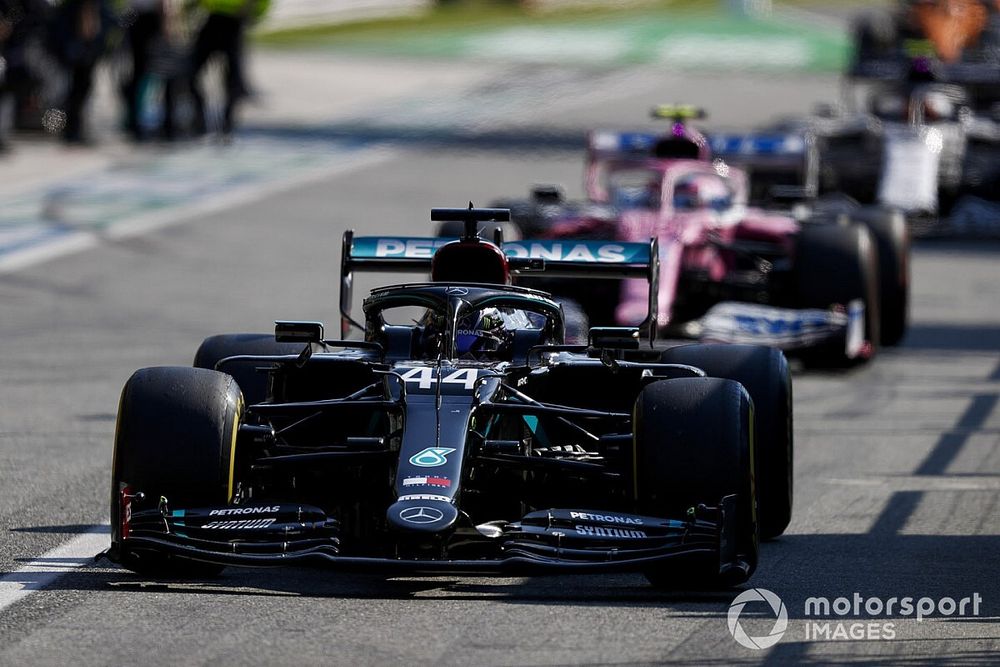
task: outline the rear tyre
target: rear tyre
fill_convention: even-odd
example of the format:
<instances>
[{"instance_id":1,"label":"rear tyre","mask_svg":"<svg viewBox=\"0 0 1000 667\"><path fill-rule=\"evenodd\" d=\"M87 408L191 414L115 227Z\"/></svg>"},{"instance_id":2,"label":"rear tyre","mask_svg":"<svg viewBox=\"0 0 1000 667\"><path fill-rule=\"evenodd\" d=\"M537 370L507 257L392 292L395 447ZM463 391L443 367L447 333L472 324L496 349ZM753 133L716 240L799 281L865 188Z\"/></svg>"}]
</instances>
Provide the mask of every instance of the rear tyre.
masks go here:
<instances>
[{"instance_id":1,"label":"rear tyre","mask_svg":"<svg viewBox=\"0 0 1000 667\"><path fill-rule=\"evenodd\" d=\"M545 217L540 209L539 202L532 198L525 199L497 200L489 205L494 208L509 209L511 214L510 223L504 226L504 240L517 240L523 238L536 238L545 228ZM494 227L498 223L491 223Z\"/></svg>"},{"instance_id":2,"label":"rear tyre","mask_svg":"<svg viewBox=\"0 0 1000 667\"><path fill-rule=\"evenodd\" d=\"M835 305L847 307L853 301L860 300L864 307L863 346L860 355L850 356L844 343L839 340L817 346L806 351L801 355L804 362L810 366L847 367L871 357L880 339L879 275L877 250L871 234L865 226L857 224L831 224L813 225L805 224L798 235L794 274L796 305L802 308L827 309Z\"/></svg>"},{"instance_id":3,"label":"rear tyre","mask_svg":"<svg viewBox=\"0 0 1000 667\"><path fill-rule=\"evenodd\" d=\"M759 508L758 520L762 539L771 539L781 535L791 520L793 504L793 413L791 376L786 358L779 349L749 345L717 345L691 344L668 349L661 356L661 363L685 364L701 368L708 376L733 380L743 385L753 401L757 484Z\"/></svg>"},{"instance_id":4,"label":"rear tyre","mask_svg":"<svg viewBox=\"0 0 1000 667\"><path fill-rule=\"evenodd\" d=\"M214 370L218 362L228 357L246 355L288 355L301 353L304 347L303 343L280 343L276 341L273 334L253 333L215 335L205 339L197 350L193 364L195 368ZM224 370L234 377L247 403L251 405L262 402L267 398L267 374L256 370L256 364L234 364Z\"/></svg>"},{"instance_id":5,"label":"rear tyre","mask_svg":"<svg viewBox=\"0 0 1000 667\"><path fill-rule=\"evenodd\" d=\"M230 477L235 455L235 443L244 401L233 377L219 372L187 367L157 367L138 370L126 383L120 400L114 452L111 498L112 553L124 567L140 574L159 577L198 577L219 574L222 566L132 547L122 533L123 489L143 494L142 500L132 498L132 511L155 509L164 497L168 508L202 507L227 504L232 493Z\"/></svg>"},{"instance_id":6,"label":"rear tyre","mask_svg":"<svg viewBox=\"0 0 1000 667\"><path fill-rule=\"evenodd\" d=\"M681 572L670 562L644 572L653 586L678 589L712 589L730 587L745 582L757 566L759 544L753 464L751 402L746 390L736 381L713 378L683 378L654 382L642 390L636 402L634 415L636 471L635 488L639 512L653 516L668 517L684 516L689 509L701 504L716 507L724 496L736 494L736 563L721 571L718 560L700 560Z\"/></svg>"},{"instance_id":7,"label":"rear tyre","mask_svg":"<svg viewBox=\"0 0 1000 667\"><path fill-rule=\"evenodd\" d=\"M876 245L878 258L880 314L880 345L885 346L894 346L899 344L906 332L908 324L909 306L910 267L909 262L911 236L905 217L901 212L881 209L862 209L851 213L852 219L862 223L868 228Z\"/></svg>"}]
</instances>

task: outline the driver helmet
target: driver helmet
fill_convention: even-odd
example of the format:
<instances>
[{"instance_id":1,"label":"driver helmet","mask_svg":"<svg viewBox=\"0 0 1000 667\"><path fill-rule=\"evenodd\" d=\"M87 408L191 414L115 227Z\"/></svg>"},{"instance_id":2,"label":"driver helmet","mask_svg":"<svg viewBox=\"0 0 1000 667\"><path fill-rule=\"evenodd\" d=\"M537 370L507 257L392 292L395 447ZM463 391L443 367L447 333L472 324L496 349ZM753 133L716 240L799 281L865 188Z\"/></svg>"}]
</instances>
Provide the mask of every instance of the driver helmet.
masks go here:
<instances>
[{"instance_id":1,"label":"driver helmet","mask_svg":"<svg viewBox=\"0 0 1000 667\"><path fill-rule=\"evenodd\" d=\"M498 308L489 307L460 318L457 324L455 341L456 351L458 358L482 359L503 357L511 348L512 332L509 332L503 314Z\"/></svg>"},{"instance_id":2,"label":"driver helmet","mask_svg":"<svg viewBox=\"0 0 1000 667\"><path fill-rule=\"evenodd\" d=\"M652 186L632 185L624 185L614 188L612 199L612 204L618 208L627 209L654 209L659 207L659 189Z\"/></svg>"},{"instance_id":3,"label":"driver helmet","mask_svg":"<svg viewBox=\"0 0 1000 667\"><path fill-rule=\"evenodd\" d=\"M680 210L694 210L698 208L700 203L700 189L696 179L690 179L677 183L673 195L673 204L675 209Z\"/></svg>"}]
</instances>

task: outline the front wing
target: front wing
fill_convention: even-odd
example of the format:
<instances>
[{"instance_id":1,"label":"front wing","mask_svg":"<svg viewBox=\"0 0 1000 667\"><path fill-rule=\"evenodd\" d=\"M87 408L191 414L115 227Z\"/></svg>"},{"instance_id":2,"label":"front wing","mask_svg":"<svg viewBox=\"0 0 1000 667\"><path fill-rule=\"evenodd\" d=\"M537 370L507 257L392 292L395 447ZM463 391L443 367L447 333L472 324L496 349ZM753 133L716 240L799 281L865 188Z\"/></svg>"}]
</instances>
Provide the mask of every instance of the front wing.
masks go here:
<instances>
[{"instance_id":1,"label":"front wing","mask_svg":"<svg viewBox=\"0 0 1000 667\"><path fill-rule=\"evenodd\" d=\"M856 358L864 354L864 320L866 314L863 302L855 299L843 310L793 309L738 302L722 302L713 307L698 321L690 324L690 335L706 342L765 345L791 352L831 344L843 344L847 358Z\"/></svg>"},{"instance_id":2,"label":"front wing","mask_svg":"<svg viewBox=\"0 0 1000 667\"><path fill-rule=\"evenodd\" d=\"M752 567L737 554L735 531L737 496L726 496L717 507L698 506L695 517L680 521L596 510L553 509L530 513L517 522L501 525L492 523L476 529L484 545L494 553L486 557L468 559L370 556L342 553L339 524L315 507L292 504L280 504L261 508L269 511L230 515L236 508L207 508L169 511L149 510L131 515L123 527L121 543L107 555L114 561L121 560L124 551L141 560L143 553L167 554L215 564L258 567L292 565L310 565L345 571L360 571L402 575L466 574L475 575L529 575L644 571L668 561L683 567L684 563L718 564L720 575L737 583L746 579ZM405 533L395 537L405 542Z\"/></svg>"}]
</instances>

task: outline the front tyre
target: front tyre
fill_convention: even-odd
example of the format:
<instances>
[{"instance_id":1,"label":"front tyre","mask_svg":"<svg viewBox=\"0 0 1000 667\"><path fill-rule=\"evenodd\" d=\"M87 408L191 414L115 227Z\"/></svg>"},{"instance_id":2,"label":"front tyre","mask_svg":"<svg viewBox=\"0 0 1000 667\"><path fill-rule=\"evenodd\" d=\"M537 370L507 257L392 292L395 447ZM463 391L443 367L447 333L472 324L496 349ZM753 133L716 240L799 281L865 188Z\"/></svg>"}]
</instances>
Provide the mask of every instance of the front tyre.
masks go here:
<instances>
[{"instance_id":1,"label":"front tyre","mask_svg":"<svg viewBox=\"0 0 1000 667\"><path fill-rule=\"evenodd\" d=\"M162 501L170 508L201 507L226 504L232 498L232 478L237 434L242 415L243 397L233 377L215 371L184 367L157 367L138 370L126 383L120 401L114 451L111 495L112 557L125 567L139 574L158 577L196 577L217 574L223 567L130 546L123 529L124 495L131 496L131 511L156 509Z\"/></svg>"},{"instance_id":2,"label":"front tyre","mask_svg":"<svg viewBox=\"0 0 1000 667\"><path fill-rule=\"evenodd\" d=\"M853 211L850 216L867 227L875 243L878 257L880 316L880 344L884 346L894 346L900 343L906 332L908 325L910 290L910 255L911 235L904 215L899 211L871 208Z\"/></svg>"},{"instance_id":3,"label":"front tyre","mask_svg":"<svg viewBox=\"0 0 1000 667\"><path fill-rule=\"evenodd\" d=\"M872 357L880 339L879 270L877 248L868 229L862 224L803 224L798 236L794 268L795 305L800 308L826 310L834 306L848 308L853 301L860 301L864 307L863 338L861 351L849 351L843 341L823 343L807 350L801 356L806 365L826 367L847 367Z\"/></svg>"},{"instance_id":4,"label":"front tyre","mask_svg":"<svg viewBox=\"0 0 1000 667\"><path fill-rule=\"evenodd\" d=\"M675 563L668 562L650 569L644 573L655 587L680 589L714 589L734 586L746 581L756 569L759 544L753 459L751 401L745 389L736 381L714 378L682 378L655 382L643 388L635 404L634 419L635 492L639 513L660 517L683 516L696 505L718 506L723 497L735 494L737 498L736 525L736 562L721 570L718 560L694 563L692 570L678 571Z\"/></svg>"},{"instance_id":5,"label":"front tyre","mask_svg":"<svg viewBox=\"0 0 1000 667\"><path fill-rule=\"evenodd\" d=\"M791 520L793 504L793 454L794 450L793 425L792 383L788 363L783 353L779 349L752 345L692 344L671 348L663 352L660 362L691 365L703 370L708 376L735 380L744 386L753 401L754 415L756 466L760 532L762 539L771 539L781 535Z\"/></svg>"}]
</instances>

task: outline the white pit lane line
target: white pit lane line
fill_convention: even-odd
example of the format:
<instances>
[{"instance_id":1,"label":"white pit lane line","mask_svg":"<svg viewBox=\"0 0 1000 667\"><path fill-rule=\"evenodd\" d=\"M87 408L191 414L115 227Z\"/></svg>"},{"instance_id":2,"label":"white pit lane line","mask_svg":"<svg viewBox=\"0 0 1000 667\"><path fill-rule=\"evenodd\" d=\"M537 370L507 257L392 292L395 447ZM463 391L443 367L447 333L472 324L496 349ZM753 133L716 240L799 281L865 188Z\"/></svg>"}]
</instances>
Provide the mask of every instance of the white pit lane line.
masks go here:
<instances>
[{"instance_id":1,"label":"white pit lane line","mask_svg":"<svg viewBox=\"0 0 1000 667\"><path fill-rule=\"evenodd\" d=\"M0 613L32 594L44 589L63 576L85 566L93 564L95 556L106 549L110 542L110 524L95 526L37 557L18 569L0 577Z\"/></svg>"},{"instance_id":2,"label":"white pit lane line","mask_svg":"<svg viewBox=\"0 0 1000 667\"><path fill-rule=\"evenodd\" d=\"M288 177L238 186L216 195L190 203L173 206L161 211L144 212L112 224L101 230L93 231L84 227L62 236L5 253L0 252L0 274L11 273L63 256L98 247L104 242L139 236L167 226L186 222L193 218L253 203L274 195L375 166L399 158L401 150L382 147L371 147L348 156L345 161L318 165Z\"/></svg>"}]
</instances>

